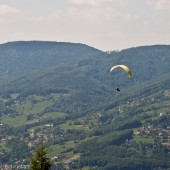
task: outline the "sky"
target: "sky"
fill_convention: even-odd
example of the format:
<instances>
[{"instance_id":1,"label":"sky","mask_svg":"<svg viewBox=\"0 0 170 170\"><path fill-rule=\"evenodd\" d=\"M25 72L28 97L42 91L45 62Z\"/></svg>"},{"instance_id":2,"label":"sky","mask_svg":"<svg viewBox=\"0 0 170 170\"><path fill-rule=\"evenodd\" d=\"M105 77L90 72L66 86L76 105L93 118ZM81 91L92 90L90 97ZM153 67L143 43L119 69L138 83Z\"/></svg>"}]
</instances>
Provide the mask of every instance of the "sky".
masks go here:
<instances>
[{"instance_id":1,"label":"sky","mask_svg":"<svg viewBox=\"0 0 170 170\"><path fill-rule=\"evenodd\" d=\"M24 41L35 40L81 43L91 46L104 51L120 50L132 47L147 45L164 44L170 44L170 0L0 0L0 42L1 44L6 42L24 40Z\"/></svg>"}]
</instances>

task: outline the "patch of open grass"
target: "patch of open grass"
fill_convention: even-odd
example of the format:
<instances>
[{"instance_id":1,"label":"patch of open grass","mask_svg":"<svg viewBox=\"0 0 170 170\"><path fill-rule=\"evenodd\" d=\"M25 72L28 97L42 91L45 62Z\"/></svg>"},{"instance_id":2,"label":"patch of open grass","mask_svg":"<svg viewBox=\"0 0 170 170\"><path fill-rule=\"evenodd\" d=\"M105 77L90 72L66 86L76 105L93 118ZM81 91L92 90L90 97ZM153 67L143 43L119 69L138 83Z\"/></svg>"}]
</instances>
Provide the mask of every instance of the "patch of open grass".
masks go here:
<instances>
[{"instance_id":1,"label":"patch of open grass","mask_svg":"<svg viewBox=\"0 0 170 170\"><path fill-rule=\"evenodd\" d=\"M75 145L74 141L67 141L69 142L65 142L64 144L66 148L71 148L75 147Z\"/></svg>"},{"instance_id":2,"label":"patch of open grass","mask_svg":"<svg viewBox=\"0 0 170 170\"><path fill-rule=\"evenodd\" d=\"M36 119L32 120L27 120L27 115L19 115L21 116L11 117L7 116L3 116L1 119L2 123L7 124L14 127L21 126L26 124L30 124L36 122L37 120Z\"/></svg>"},{"instance_id":3,"label":"patch of open grass","mask_svg":"<svg viewBox=\"0 0 170 170\"><path fill-rule=\"evenodd\" d=\"M67 130L67 129L76 130L83 130L88 129L87 125L76 125L71 121L67 121L69 122L64 123L60 125L59 125L62 129Z\"/></svg>"},{"instance_id":4,"label":"patch of open grass","mask_svg":"<svg viewBox=\"0 0 170 170\"><path fill-rule=\"evenodd\" d=\"M10 95L12 97L10 98L16 99L19 95L19 93L14 93Z\"/></svg>"},{"instance_id":5,"label":"patch of open grass","mask_svg":"<svg viewBox=\"0 0 170 170\"><path fill-rule=\"evenodd\" d=\"M26 100L25 102L21 103L21 105L17 106L16 109L17 111L23 113L23 114L30 113L34 114L39 113L43 111L44 111L45 108L51 105L52 105L51 101L46 100L40 101L36 103L34 103L30 100Z\"/></svg>"},{"instance_id":6,"label":"patch of open grass","mask_svg":"<svg viewBox=\"0 0 170 170\"><path fill-rule=\"evenodd\" d=\"M153 144L154 143L154 139L152 138L146 137L148 138L143 137L139 135L134 135L134 140L138 143L144 143Z\"/></svg>"},{"instance_id":7,"label":"patch of open grass","mask_svg":"<svg viewBox=\"0 0 170 170\"><path fill-rule=\"evenodd\" d=\"M51 112L43 114L46 116L54 119L62 117L66 115L65 113L57 112Z\"/></svg>"},{"instance_id":8,"label":"patch of open grass","mask_svg":"<svg viewBox=\"0 0 170 170\"><path fill-rule=\"evenodd\" d=\"M89 170L91 168L87 166L85 167L83 167L82 170Z\"/></svg>"},{"instance_id":9,"label":"patch of open grass","mask_svg":"<svg viewBox=\"0 0 170 170\"><path fill-rule=\"evenodd\" d=\"M4 149L5 151L10 152L12 150L8 147L7 147L5 142L0 142L0 147Z\"/></svg>"},{"instance_id":10,"label":"patch of open grass","mask_svg":"<svg viewBox=\"0 0 170 170\"><path fill-rule=\"evenodd\" d=\"M63 145L55 144L57 145L50 145L50 147L48 149L48 156L51 157L59 155L60 153L66 150L65 147L61 146Z\"/></svg>"}]
</instances>

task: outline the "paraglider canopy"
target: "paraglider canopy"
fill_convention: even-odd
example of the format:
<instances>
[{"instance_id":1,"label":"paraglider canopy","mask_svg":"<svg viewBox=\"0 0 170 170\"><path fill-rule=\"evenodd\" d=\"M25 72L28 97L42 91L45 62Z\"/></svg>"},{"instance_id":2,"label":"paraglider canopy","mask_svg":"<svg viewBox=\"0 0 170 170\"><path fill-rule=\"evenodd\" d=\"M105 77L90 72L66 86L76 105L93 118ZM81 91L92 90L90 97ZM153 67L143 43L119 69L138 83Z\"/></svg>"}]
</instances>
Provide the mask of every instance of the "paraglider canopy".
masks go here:
<instances>
[{"instance_id":1,"label":"paraglider canopy","mask_svg":"<svg viewBox=\"0 0 170 170\"><path fill-rule=\"evenodd\" d=\"M131 71L127 66L123 65L116 65L112 67L111 66L110 72L111 72L115 69L119 67L125 70L128 74L129 78L132 76L132 72Z\"/></svg>"},{"instance_id":2,"label":"paraglider canopy","mask_svg":"<svg viewBox=\"0 0 170 170\"><path fill-rule=\"evenodd\" d=\"M111 66L110 72L111 72L115 69L119 67L126 71L128 73L129 79L132 75L132 72L131 71L127 66L123 65L116 65L112 67ZM117 87L117 91L120 91L119 87L118 89Z\"/></svg>"}]
</instances>

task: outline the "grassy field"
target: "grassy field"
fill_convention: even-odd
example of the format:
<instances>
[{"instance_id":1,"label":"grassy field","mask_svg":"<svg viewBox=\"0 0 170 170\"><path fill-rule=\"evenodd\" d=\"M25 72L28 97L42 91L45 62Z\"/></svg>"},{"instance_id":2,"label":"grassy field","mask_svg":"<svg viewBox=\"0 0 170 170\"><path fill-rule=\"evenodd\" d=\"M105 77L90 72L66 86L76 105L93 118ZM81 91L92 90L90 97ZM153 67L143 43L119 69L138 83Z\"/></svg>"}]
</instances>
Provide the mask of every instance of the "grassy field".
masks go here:
<instances>
[{"instance_id":1,"label":"grassy field","mask_svg":"<svg viewBox=\"0 0 170 170\"><path fill-rule=\"evenodd\" d=\"M10 98L16 99L19 95L19 93L14 93L10 95L12 97Z\"/></svg>"},{"instance_id":2,"label":"grassy field","mask_svg":"<svg viewBox=\"0 0 170 170\"><path fill-rule=\"evenodd\" d=\"M72 121L67 121L69 122L64 123L60 125L59 125L62 129L67 130L67 129L76 130L87 130L88 129L87 125L74 125Z\"/></svg>"},{"instance_id":3,"label":"grassy field","mask_svg":"<svg viewBox=\"0 0 170 170\"><path fill-rule=\"evenodd\" d=\"M44 111L45 108L53 104L51 101L46 100L40 101L34 104L33 103L32 101L28 99L29 100L27 100L23 102L19 105L16 107L16 111L24 114L30 113L32 114L36 114L41 112Z\"/></svg>"},{"instance_id":4,"label":"grassy field","mask_svg":"<svg viewBox=\"0 0 170 170\"><path fill-rule=\"evenodd\" d=\"M67 114L59 112L58 112L51 112L43 114L46 116L54 119L63 117Z\"/></svg>"},{"instance_id":5,"label":"grassy field","mask_svg":"<svg viewBox=\"0 0 170 170\"><path fill-rule=\"evenodd\" d=\"M137 130L135 128L133 137L134 141L136 141L138 143L144 143L153 144L154 143L154 139L152 138L147 137L147 138L141 136L137 134Z\"/></svg>"},{"instance_id":6,"label":"grassy field","mask_svg":"<svg viewBox=\"0 0 170 170\"><path fill-rule=\"evenodd\" d=\"M1 117L1 122L5 124L7 124L14 127L21 126L26 124L30 124L38 121L36 120L38 119L28 120L27 119L27 115L25 114L23 115L22 115L14 117L5 116Z\"/></svg>"},{"instance_id":7,"label":"grassy field","mask_svg":"<svg viewBox=\"0 0 170 170\"><path fill-rule=\"evenodd\" d=\"M27 113L35 114L44 111L45 108L52 105L59 97L65 95L63 94L52 94L50 98L47 98L43 96L37 96L35 95L27 97L26 100L22 101L19 105L15 108L17 112L24 113L24 114ZM18 94L13 94L13 96L15 96Z\"/></svg>"},{"instance_id":8,"label":"grassy field","mask_svg":"<svg viewBox=\"0 0 170 170\"><path fill-rule=\"evenodd\" d=\"M42 96L30 96L26 98L27 99L21 102L17 105L13 106L13 110L20 114L16 116L9 116L6 115L2 117L1 118L2 123L8 124L8 125L16 127L17 126L21 126L26 124L30 124L38 121L38 119L28 120L27 121L27 116L30 114L37 114L42 112L47 107L52 105L54 101L48 99ZM58 118L65 116L65 114L64 113L56 112L52 112L50 113L46 113L45 116L55 119ZM12 94L11 97L13 98L15 98L19 95L17 94ZM55 95L55 98L59 97L59 95Z\"/></svg>"},{"instance_id":9,"label":"grassy field","mask_svg":"<svg viewBox=\"0 0 170 170\"><path fill-rule=\"evenodd\" d=\"M152 138L145 138L138 135L136 135L135 134L134 139L137 143L144 143L153 144L154 143L154 139Z\"/></svg>"}]
</instances>

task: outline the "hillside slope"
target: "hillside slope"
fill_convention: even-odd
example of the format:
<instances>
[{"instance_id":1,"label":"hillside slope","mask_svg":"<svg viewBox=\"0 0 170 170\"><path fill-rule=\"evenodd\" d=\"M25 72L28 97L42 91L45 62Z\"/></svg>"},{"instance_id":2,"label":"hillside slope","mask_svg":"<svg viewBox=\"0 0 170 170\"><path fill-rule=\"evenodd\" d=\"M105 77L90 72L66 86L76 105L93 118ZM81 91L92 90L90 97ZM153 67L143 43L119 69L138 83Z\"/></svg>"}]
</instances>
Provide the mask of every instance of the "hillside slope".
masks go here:
<instances>
[{"instance_id":1,"label":"hillside slope","mask_svg":"<svg viewBox=\"0 0 170 170\"><path fill-rule=\"evenodd\" d=\"M170 63L170 46L161 45L150 46L127 49L119 52L105 53L92 49L93 53L90 53L88 48L87 53L81 55L79 47L83 45L74 46L75 50L78 50L77 54L81 56L74 56L70 51L65 52L67 44L66 46L65 44L63 53L68 53L73 57L68 61L63 60L65 56L61 55L62 51L58 54L56 51L56 56L63 56L62 61L63 63L58 64L54 62L55 66L46 65L51 62L51 58L47 55L43 63L37 65L37 62L31 62L35 65L30 64L30 67L38 68L36 72L28 74L14 80L8 80L8 83L1 87L0 92L6 95L13 93L19 93L19 97L35 94L47 95L54 92L60 93L61 91L70 94L61 100L63 101L53 106L53 111L55 107L63 107L71 113L73 106L81 109L79 112L89 109L101 103L109 101L112 99L118 99L126 96L127 95L131 95L142 88L144 88L153 83L158 83L167 79L170 75L170 68L168 63ZM130 67L132 71L132 77L129 79L126 72L120 69L114 70L111 74L109 71L111 67L117 64L124 64ZM41 57L33 53L34 49L32 46L32 52L35 56L36 59ZM119 93L115 90L120 87L121 92ZM32 55L29 61L34 61ZM43 71L39 68L44 65ZM43 50L37 54L43 54ZM67 102L67 108L64 106ZM19 65L23 65L22 61ZM28 63L25 64L29 67ZM88 56L94 54L90 57ZM14 68L13 72L15 72Z\"/></svg>"},{"instance_id":2,"label":"hillside slope","mask_svg":"<svg viewBox=\"0 0 170 170\"><path fill-rule=\"evenodd\" d=\"M96 49L83 44L79 44L59 42L37 41L18 41L16 42L11 42L3 44L0 45L0 78L3 79L8 79L12 77L15 77L24 75L34 71L42 71L56 65L58 65L66 63L70 63L78 61L82 59L91 57L95 55L100 55L102 52Z\"/></svg>"},{"instance_id":3,"label":"hillside slope","mask_svg":"<svg viewBox=\"0 0 170 170\"><path fill-rule=\"evenodd\" d=\"M93 169L110 170L114 169L127 170L153 170L164 169L168 170L170 166L169 145L169 139L170 133L169 129L170 119L169 105L170 101L170 66L170 46L162 45L140 47L107 53L79 44L69 44L42 42L17 42L17 49L15 43L10 43L16 48L7 48L3 54L4 65L1 63L0 69L4 70L8 65L12 72L5 77L5 72L1 72L2 77L8 78L0 87L0 152L1 156L0 161L0 167L6 164L28 164L30 155L34 152L38 144L42 141L47 144L49 156L54 160L55 165L63 169L69 166L73 169ZM110 67L117 64L124 64L129 66L132 71L132 78L129 79L127 73L121 69L114 70L114 72L110 73ZM7 59L13 58L13 63L5 59L5 54L9 54ZM72 52L68 50L70 45L73 46ZM23 53L25 55L24 62L22 59ZM120 87L120 93L115 89ZM82 45L84 49L84 53L82 55ZM18 77L12 76L15 72ZM15 63L20 66L15 68ZM28 43L30 43L30 47L28 51ZM16 56L10 55L16 52ZM61 44L62 48L58 48Z\"/></svg>"}]
</instances>

